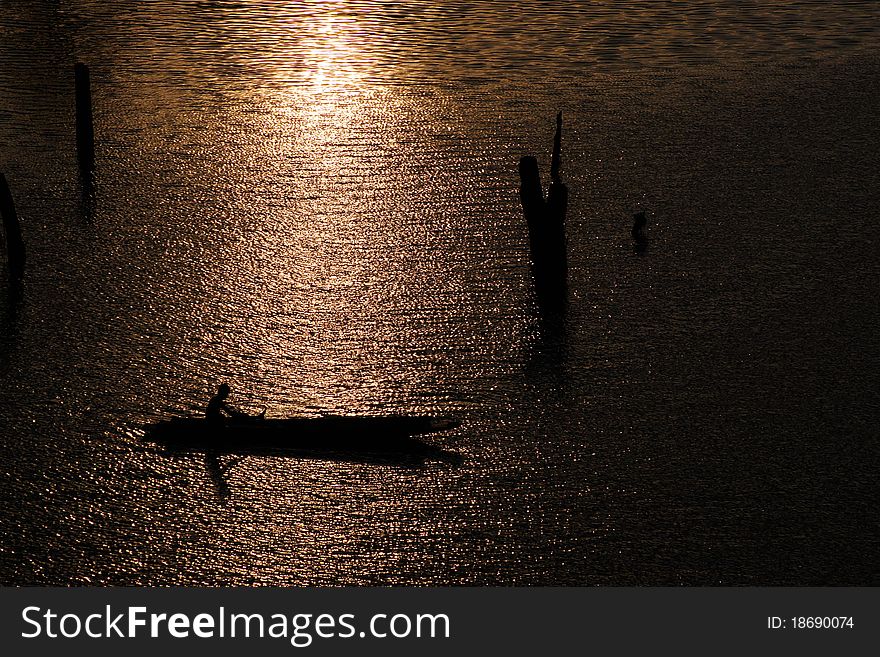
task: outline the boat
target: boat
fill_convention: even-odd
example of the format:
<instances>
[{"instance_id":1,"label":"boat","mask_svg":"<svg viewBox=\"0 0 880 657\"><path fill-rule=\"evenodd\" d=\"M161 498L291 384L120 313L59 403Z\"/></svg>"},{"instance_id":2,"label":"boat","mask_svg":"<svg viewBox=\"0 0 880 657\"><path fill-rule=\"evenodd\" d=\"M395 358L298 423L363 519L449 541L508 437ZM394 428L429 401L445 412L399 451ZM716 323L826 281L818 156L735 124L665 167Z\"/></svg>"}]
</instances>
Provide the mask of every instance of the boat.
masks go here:
<instances>
[{"instance_id":1,"label":"boat","mask_svg":"<svg viewBox=\"0 0 880 657\"><path fill-rule=\"evenodd\" d=\"M204 418L182 417L160 421L146 426L144 438L172 452L195 452L244 455L263 454L300 454L313 456L390 455L395 457L410 456L422 458L449 453L415 436L450 430L460 425L459 421L451 418L395 415L387 416L338 416L328 415L319 417L265 418L251 416L231 417L218 424Z\"/></svg>"}]
</instances>

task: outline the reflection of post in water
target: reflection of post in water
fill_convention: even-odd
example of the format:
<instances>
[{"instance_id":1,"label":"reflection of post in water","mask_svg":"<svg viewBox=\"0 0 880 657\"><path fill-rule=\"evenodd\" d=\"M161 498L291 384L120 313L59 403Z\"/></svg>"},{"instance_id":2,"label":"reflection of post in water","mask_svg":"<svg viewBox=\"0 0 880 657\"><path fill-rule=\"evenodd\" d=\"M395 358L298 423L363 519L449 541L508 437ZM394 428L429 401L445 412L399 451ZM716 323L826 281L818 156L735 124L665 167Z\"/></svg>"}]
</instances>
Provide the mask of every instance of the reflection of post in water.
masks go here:
<instances>
[{"instance_id":1,"label":"reflection of post in water","mask_svg":"<svg viewBox=\"0 0 880 657\"><path fill-rule=\"evenodd\" d=\"M528 226L532 267L538 299L545 310L560 312L564 310L567 293L567 262L565 220L568 198L568 189L560 177L561 153L562 111L556 116L556 127L551 164L551 181L546 200L543 193L537 159L533 156L522 156L519 166L521 184L520 194L524 215Z\"/></svg>"},{"instance_id":2,"label":"reflection of post in water","mask_svg":"<svg viewBox=\"0 0 880 657\"><path fill-rule=\"evenodd\" d=\"M645 211L641 211L634 214L633 219L634 221L631 233L633 241L633 250L638 254L642 254L647 250L648 239L645 231L647 224L646 215Z\"/></svg>"},{"instance_id":3,"label":"reflection of post in water","mask_svg":"<svg viewBox=\"0 0 880 657\"><path fill-rule=\"evenodd\" d=\"M19 287L23 279L25 267L26 254L20 226L13 199L4 174L0 173L0 214L3 222L9 278L10 295L12 296L12 291Z\"/></svg>"}]
</instances>

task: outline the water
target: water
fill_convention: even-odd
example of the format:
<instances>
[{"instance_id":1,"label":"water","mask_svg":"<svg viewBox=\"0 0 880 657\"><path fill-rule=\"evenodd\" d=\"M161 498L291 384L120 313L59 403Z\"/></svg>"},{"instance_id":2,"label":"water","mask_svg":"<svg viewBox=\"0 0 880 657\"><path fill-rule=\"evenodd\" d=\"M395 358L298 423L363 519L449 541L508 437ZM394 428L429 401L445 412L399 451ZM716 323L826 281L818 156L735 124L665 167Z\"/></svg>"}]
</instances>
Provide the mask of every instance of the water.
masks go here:
<instances>
[{"instance_id":1,"label":"water","mask_svg":"<svg viewBox=\"0 0 880 657\"><path fill-rule=\"evenodd\" d=\"M878 141L880 13L874 2L656 2L649 9L624 2L517 3L197 2L3 1L0 5L0 163L15 196L29 254L24 298L2 306L0 325L0 531L2 584L282 585L355 584L877 584L878 400ZM237 405L275 415L433 413L460 417L463 426L434 440L463 459L404 466L253 456L211 469L202 457L165 457L141 442L139 425L178 413L197 413L220 381L230 381ZM536 154L546 175L556 109L565 110L563 174L569 186L570 306L561 327L544 323L532 291L515 164L522 154ZM90 63L98 144L94 202L82 198L74 151L72 64ZM632 252L629 217L638 208L649 209L649 250Z\"/></svg>"}]
</instances>

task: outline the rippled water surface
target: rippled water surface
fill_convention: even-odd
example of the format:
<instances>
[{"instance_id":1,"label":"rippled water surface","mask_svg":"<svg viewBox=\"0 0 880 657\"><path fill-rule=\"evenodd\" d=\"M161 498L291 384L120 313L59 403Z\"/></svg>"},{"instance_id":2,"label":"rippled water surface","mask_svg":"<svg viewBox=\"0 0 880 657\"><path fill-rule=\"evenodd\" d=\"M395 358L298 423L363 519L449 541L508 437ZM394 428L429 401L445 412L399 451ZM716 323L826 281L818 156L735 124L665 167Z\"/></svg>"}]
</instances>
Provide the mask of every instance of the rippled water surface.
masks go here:
<instances>
[{"instance_id":1,"label":"rippled water surface","mask_svg":"<svg viewBox=\"0 0 880 657\"><path fill-rule=\"evenodd\" d=\"M880 11L876 2L491 2L55 1L0 0L0 165L16 201L29 256L22 298L0 301L0 584L350 584L878 584L878 436L880 365L878 282ZM141 425L176 414L198 414L219 381L231 382L235 404L272 415L431 413L459 417L461 427L430 439L458 457L417 463L352 462L290 457L170 457L141 441ZM522 154L536 154L548 175L554 114L564 110L563 175L568 187L569 306L563 319L543 318L533 293L516 166ZM98 151L93 194L83 194L74 152L73 62L90 64ZM650 246L640 255L630 245L630 216L646 208Z\"/></svg>"}]
</instances>

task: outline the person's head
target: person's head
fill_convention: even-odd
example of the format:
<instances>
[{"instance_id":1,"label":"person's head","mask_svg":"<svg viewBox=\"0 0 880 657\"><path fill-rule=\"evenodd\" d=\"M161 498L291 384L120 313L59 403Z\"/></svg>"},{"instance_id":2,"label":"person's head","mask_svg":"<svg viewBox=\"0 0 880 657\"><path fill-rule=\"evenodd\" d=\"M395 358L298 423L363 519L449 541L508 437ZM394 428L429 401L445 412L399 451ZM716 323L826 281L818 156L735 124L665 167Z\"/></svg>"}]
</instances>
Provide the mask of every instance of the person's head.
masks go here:
<instances>
[{"instance_id":1,"label":"person's head","mask_svg":"<svg viewBox=\"0 0 880 657\"><path fill-rule=\"evenodd\" d=\"M228 396L230 392L230 386L226 383L224 383L219 386L218 391L218 395L224 398Z\"/></svg>"}]
</instances>

